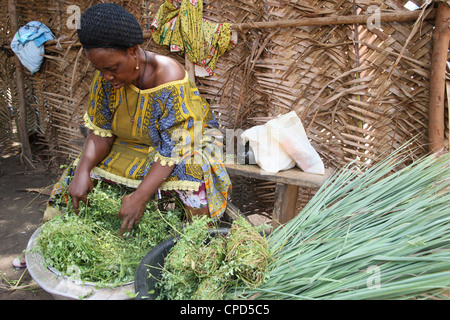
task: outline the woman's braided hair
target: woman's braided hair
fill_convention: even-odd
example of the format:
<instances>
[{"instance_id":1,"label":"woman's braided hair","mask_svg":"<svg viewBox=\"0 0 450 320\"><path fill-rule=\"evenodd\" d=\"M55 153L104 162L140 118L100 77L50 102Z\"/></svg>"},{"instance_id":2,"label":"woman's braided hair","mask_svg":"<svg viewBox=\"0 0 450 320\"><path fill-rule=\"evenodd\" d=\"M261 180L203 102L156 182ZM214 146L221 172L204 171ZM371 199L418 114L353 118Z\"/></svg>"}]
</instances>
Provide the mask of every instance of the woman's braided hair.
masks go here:
<instances>
[{"instance_id":1,"label":"woman's braided hair","mask_svg":"<svg viewBox=\"0 0 450 320\"><path fill-rule=\"evenodd\" d=\"M109 48L126 49L143 43L143 31L135 17L119 5L111 3L101 3L88 8L81 16L80 27L77 31L80 42L85 49L94 48Z\"/></svg>"}]
</instances>

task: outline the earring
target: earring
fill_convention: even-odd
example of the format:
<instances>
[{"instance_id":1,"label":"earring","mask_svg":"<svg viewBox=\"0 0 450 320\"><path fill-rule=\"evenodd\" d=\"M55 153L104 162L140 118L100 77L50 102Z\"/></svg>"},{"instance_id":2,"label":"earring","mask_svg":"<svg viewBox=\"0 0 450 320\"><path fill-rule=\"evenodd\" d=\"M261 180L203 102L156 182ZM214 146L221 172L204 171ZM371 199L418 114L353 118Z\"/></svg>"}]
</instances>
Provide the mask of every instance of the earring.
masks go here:
<instances>
[{"instance_id":1,"label":"earring","mask_svg":"<svg viewBox=\"0 0 450 320\"><path fill-rule=\"evenodd\" d=\"M135 69L137 71L140 69L139 66L136 66Z\"/></svg>"}]
</instances>

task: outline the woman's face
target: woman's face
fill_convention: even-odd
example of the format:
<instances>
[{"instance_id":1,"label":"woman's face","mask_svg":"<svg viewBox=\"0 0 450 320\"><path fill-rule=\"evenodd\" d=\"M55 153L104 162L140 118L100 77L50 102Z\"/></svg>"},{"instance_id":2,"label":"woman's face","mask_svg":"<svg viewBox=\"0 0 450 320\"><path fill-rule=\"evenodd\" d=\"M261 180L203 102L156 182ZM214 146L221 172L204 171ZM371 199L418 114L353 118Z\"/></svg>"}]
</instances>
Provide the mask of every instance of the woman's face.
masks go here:
<instances>
[{"instance_id":1,"label":"woman's face","mask_svg":"<svg viewBox=\"0 0 450 320\"><path fill-rule=\"evenodd\" d=\"M111 83L114 88L118 89L125 85L136 84L139 73L135 68L137 64L136 56L138 48L134 47L126 50L127 51L111 48L94 48L85 50L86 55L94 67L102 73L105 79Z\"/></svg>"}]
</instances>

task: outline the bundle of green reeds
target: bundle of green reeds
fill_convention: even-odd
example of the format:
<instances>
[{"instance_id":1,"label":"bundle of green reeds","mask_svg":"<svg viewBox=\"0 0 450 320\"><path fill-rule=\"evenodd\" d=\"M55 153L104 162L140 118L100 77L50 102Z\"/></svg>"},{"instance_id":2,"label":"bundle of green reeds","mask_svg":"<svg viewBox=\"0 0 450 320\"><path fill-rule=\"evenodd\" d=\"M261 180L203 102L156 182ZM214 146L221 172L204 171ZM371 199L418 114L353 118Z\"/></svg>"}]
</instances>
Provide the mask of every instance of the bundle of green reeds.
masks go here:
<instances>
[{"instance_id":1,"label":"bundle of green reeds","mask_svg":"<svg viewBox=\"0 0 450 320\"><path fill-rule=\"evenodd\" d=\"M228 298L265 299L407 299L448 298L450 278L450 154L428 156L407 165L409 159L404 147L370 168L361 168L351 165L337 173L322 187L308 204L293 220L274 230L269 240L269 247L276 252L269 278L263 285L255 289L239 288L228 292Z\"/></svg>"}]
</instances>

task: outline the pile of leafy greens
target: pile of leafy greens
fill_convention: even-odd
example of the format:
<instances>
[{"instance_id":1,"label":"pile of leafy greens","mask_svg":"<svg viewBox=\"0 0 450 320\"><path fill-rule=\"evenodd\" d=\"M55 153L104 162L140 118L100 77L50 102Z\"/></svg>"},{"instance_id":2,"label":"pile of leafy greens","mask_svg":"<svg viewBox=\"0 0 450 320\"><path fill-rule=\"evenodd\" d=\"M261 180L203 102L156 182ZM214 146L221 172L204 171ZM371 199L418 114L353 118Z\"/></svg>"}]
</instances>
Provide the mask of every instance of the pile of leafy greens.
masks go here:
<instances>
[{"instance_id":1,"label":"pile of leafy greens","mask_svg":"<svg viewBox=\"0 0 450 320\"><path fill-rule=\"evenodd\" d=\"M149 202L140 223L134 227L132 231L120 237L119 233L122 220L118 219L117 214L120 208L122 197L132 190L113 184L99 183L89 195L87 205L81 204L78 215L74 212L69 198L69 203L56 207L61 213L42 225L33 251L39 252L47 265L62 275L85 282L92 282L99 286L116 286L134 281L135 273L140 262L147 253L158 244L171 237L182 228L182 214L180 210L172 210L161 212L153 202Z\"/></svg>"}]
</instances>

